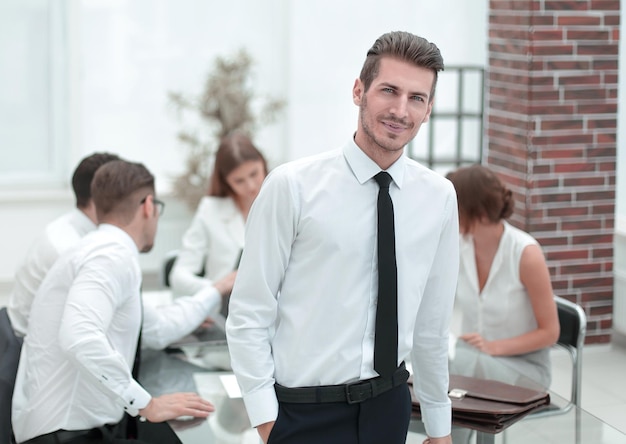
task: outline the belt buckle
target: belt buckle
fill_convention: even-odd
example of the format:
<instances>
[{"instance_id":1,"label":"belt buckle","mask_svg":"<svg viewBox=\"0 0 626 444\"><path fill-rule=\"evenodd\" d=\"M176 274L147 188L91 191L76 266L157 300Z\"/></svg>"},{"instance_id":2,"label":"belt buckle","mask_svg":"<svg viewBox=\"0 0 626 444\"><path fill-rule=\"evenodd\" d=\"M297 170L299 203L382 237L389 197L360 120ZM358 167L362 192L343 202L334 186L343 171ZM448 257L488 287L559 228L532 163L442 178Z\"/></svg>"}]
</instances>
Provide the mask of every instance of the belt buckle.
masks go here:
<instances>
[{"instance_id":1,"label":"belt buckle","mask_svg":"<svg viewBox=\"0 0 626 444\"><path fill-rule=\"evenodd\" d=\"M373 387L371 381L370 383L362 381L359 381L352 383L344 385L346 397L346 402L351 405L360 403L372 397L373 391ZM370 387L370 397L362 396L358 399L353 399L351 395L350 389L353 387L363 386L364 389L366 385ZM362 390L361 393L362 395L365 394Z\"/></svg>"},{"instance_id":2,"label":"belt buckle","mask_svg":"<svg viewBox=\"0 0 626 444\"><path fill-rule=\"evenodd\" d=\"M355 386L361 382L354 382L356 383L345 384L344 388L346 396L346 402L351 405L359 403L361 401L351 399L350 388L354 386Z\"/></svg>"}]
</instances>

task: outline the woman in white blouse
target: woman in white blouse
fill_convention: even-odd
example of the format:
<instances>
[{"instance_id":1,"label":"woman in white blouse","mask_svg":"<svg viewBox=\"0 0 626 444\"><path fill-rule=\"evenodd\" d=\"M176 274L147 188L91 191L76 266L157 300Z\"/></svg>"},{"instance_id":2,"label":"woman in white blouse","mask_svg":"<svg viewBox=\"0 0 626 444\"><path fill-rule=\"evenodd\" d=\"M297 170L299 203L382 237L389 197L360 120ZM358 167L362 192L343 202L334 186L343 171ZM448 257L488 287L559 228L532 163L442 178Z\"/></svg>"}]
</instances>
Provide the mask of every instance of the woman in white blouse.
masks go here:
<instances>
[{"instance_id":1,"label":"woman in white blouse","mask_svg":"<svg viewBox=\"0 0 626 444\"><path fill-rule=\"evenodd\" d=\"M512 214L514 205L512 194L492 171L480 164L457 169L447 175L457 190L461 237L459 278L455 303L462 316L461 333L457 341L456 354L450 372L462 372L503 380L506 375L492 375L488 364L490 357L502 361L547 389L551 382L549 348L559 337L559 321L548 268L540 246L532 236L505 221ZM468 347L478 348L482 353L464 353ZM517 383L516 379L504 382Z\"/></svg>"},{"instance_id":2,"label":"woman in white blouse","mask_svg":"<svg viewBox=\"0 0 626 444\"><path fill-rule=\"evenodd\" d=\"M189 228L183 236L182 245L171 273L170 280L173 292L177 295L185 295L194 294L201 289L210 286L214 282L230 275L233 283L238 263L244 244L244 229L249 210L260 189L267 172L266 160L248 137L240 133L233 133L222 139L215 156L214 168L207 196L203 197Z\"/></svg>"}]
</instances>

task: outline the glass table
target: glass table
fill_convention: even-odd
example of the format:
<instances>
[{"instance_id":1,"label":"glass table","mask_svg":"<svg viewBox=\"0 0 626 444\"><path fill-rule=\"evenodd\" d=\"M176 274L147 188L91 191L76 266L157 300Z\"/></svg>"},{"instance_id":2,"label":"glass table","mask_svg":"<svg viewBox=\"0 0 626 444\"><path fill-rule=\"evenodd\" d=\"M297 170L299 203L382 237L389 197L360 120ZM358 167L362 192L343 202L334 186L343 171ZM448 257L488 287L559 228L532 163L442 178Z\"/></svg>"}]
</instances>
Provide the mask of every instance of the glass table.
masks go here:
<instances>
[{"instance_id":1,"label":"glass table","mask_svg":"<svg viewBox=\"0 0 626 444\"><path fill-rule=\"evenodd\" d=\"M260 444L256 429L251 428L242 399L227 391L235 381L231 371L225 370L228 366L228 355L225 347L205 347L198 346L176 351L143 351L140 381L147 390L154 395L184 391L195 391L215 405L216 411L207 419L181 418L168 423L183 444ZM495 443L518 444L524 443L559 444L579 443L610 444L626 443L626 435L580 408L573 408L566 413L552 416L528 416L496 435L453 427L454 444L469 443L488 444ZM421 444L425 438L421 421L413 418L409 428L406 444ZM551 392L552 402L561 405L568 404L565 399ZM496 369L506 374L513 370Z\"/></svg>"}]
</instances>

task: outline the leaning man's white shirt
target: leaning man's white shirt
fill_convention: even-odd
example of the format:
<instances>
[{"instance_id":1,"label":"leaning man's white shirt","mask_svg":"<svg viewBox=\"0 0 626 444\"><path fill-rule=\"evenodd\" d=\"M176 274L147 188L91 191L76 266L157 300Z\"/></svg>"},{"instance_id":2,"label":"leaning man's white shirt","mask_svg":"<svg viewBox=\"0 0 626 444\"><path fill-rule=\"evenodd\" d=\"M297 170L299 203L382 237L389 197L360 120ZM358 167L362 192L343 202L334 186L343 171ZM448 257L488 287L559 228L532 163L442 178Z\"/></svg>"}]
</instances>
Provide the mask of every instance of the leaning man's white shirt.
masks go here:
<instances>
[{"instance_id":1,"label":"leaning man's white shirt","mask_svg":"<svg viewBox=\"0 0 626 444\"><path fill-rule=\"evenodd\" d=\"M7 310L13 329L17 335L23 337L26 333L32 303L38 289L47 273L62 253L76 245L83 236L96 229L96 225L80 210L76 208L71 211L59 217L48 224L42 233L38 235L29 249L24 260L16 272L14 285L9 296Z\"/></svg>"},{"instance_id":2,"label":"leaning man's white shirt","mask_svg":"<svg viewBox=\"0 0 626 444\"><path fill-rule=\"evenodd\" d=\"M105 224L83 238L75 249L70 250L60 257L45 278L33 302L28 330L22 350L13 399L12 420L16 441L21 442L59 429L72 430L88 429L120 421L125 411L134 416L150 402L150 395L132 378L131 373L141 323L140 272L137 247L128 234L116 227Z\"/></svg>"}]
</instances>

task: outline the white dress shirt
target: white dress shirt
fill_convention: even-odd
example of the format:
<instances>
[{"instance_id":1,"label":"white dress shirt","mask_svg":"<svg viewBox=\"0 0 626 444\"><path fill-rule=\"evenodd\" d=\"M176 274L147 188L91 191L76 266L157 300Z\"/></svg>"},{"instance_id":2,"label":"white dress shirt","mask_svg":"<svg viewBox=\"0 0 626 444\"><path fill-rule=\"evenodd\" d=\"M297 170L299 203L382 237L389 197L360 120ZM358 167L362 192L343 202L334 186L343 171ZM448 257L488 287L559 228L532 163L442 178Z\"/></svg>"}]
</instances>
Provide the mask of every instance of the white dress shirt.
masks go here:
<instances>
[{"instance_id":1,"label":"white dress shirt","mask_svg":"<svg viewBox=\"0 0 626 444\"><path fill-rule=\"evenodd\" d=\"M56 219L47 225L45 229L35 240L30 248L24 261L16 273L14 286L10 295L7 310L13 329L18 336L23 337L27 331L32 303L36 293L44 278L61 254L77 245L83 237L98 228L80 209L76 209ZM144 305L142 340L142 346L146 348L161 349L192 332L209 316L218 316L221 306L221 297L215 288L209 285L191 296L179 297L170 305L155 307L149 304Z\"/></svg>"},{"instance_id":2,"label":"white dress shirt","mask_svg":"<svg viewBox=\"0 0 626 444\"><path fill-rule=\"evenodd\" d=\"M11 323L16 335L23 337L26 333L31 305L36 292L48 271L61 254L76 244L85 234L96 229L96 225L80 210L76 208L49 223L44 230L35 240L29 249L23 262L16 273L14 285L10 294L7 309Z\"/></svg>"},{"instance_id":3,"label":"white dress shirt","mask_svg":"<svg viewBox=\"0 0 626 444\"><path fill-rule=\"evenodd\" d=\"M172 303L155 306L144 301L143 308L143 317L141 347L150 349L160 350L189 334L198 328L207 317L214 317L219 315L222 301L221 294L212 286L201 290L192 296L177 297Z\"/></svg>"},{"instance_id":4,"label":"white dress shirt","mask_svg":"<svg viewBox=\"0 0 626 444\"><path fill-rule=\"evenodd\" d=\"M377 299L376 204L379 187L373 178L381 169L351 140L343 149L289 163L276 168L267 178L250 212L247 224L246 245L230 303L227 330L232 363L253 426L277 419L278 406L273 386L275 381L287 387L313 386L346 383L378 376L373 369L374 328ZM431 437L450 434L451 408L448 396L448 331L457 279L459 238L456 195L452 184L440 175L403 156L386 171L394 178L389 190L394 204L398 281L398 363L410 358L414 373L416 394L420 401L427 432Z\"/></svg>"},{"instance_id":5,"label":"white dress shirt","mask_svg":"<svg viewBox=\"0 0 626 444\"><path fill-rule=\"evenodd\" d=\"M238 258L244 245L245 222L241 211L237 208L233 199L229 197L220 197L206 196L201 199L196 212L189 227L182 238L182 244L170 277L171 286L175 295L186 295L193 294L202 289L212 286L213 282L222 278L236 269ZM197 274L204 268L205 276L200 278Z\"/></svg>"},{"instance_id":6,"label":"white dress shirt","mask_svg":"<svg viewBox=\"0 0 626 444\"><path fill-rule=\"evenodd\" d=\"M59 429L74 430L87 429L120 421L125 411L134 416L149 403L151 397L131 376L142 316L140 292L141 280L137 246L126 232L114 226L103 224L98 230L85 236L76 247L61 256L47 274L33 302L30 321L21 354L13 399L12 420L16 441L21 442Z\"/></svg>"}]
</instances>

